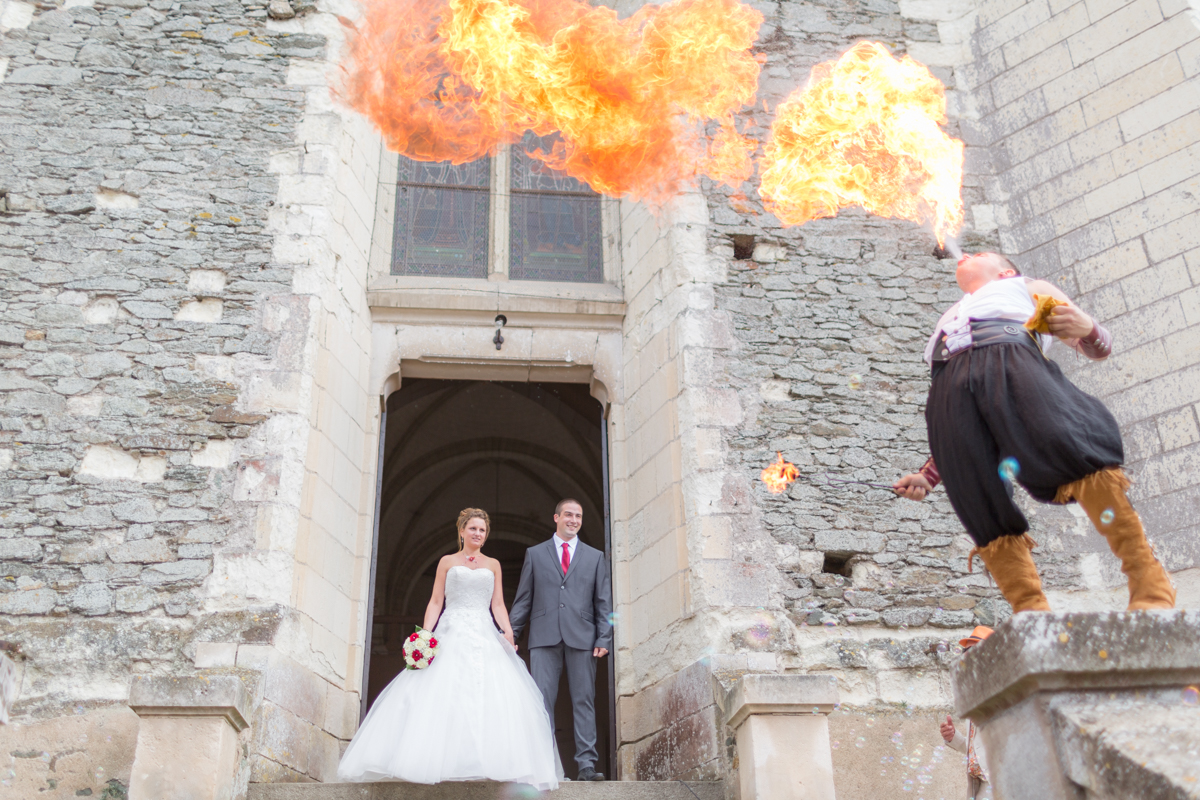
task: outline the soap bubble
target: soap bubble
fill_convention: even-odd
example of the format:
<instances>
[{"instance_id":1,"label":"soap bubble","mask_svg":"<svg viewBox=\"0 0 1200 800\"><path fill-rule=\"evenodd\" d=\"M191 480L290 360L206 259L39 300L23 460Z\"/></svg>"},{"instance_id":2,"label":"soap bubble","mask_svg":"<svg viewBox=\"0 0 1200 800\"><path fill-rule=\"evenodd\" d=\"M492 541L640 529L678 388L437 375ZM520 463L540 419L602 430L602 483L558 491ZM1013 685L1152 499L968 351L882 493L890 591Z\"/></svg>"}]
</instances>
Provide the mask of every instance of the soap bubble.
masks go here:
<instances>
[{"instance_id":1,"label":"soap bubble","mask_svg":"<svg viewBox=\"0 0 1200 800\"><path fill-rule=\"evenodd\" d=\"M1195 705L1200 704L1200 687L1194 686L1188 686L1183 689L1182 694L1182 700L1184 704L1191 705Z\"/></svg>"},{"instance_id":2,"label":"soap bubble","mask_svg":"<svg viewBox=\"0 0 1200 800\"><path fill-rule=\"evenodd\" d=\"M905 779L902 789L905 791L913 791L913 779Z\"/></svg>"},{"instance_id":3,"label":"soap bubble","mask_svg":"<svg viewBox=\"0 0 1200 800\"><path fill-rule=\"evenodd\" d=\"M836 627L837 623L835 619L831 618L826 618L823 623L825 627L829 628Z\"/></svg>"},{"instance_id":4,"label":"soap bubble","mask_svg":"<svg viewBox=\"0 0 1200 800\"><path fill-rule=\"evenodd\" d=\"M866 723L866 727L871 728L869 727L874 727L876 721L874 717L868 717Z\"/></svg>"},{"instance_id":5,"label":"soap bubble","mask_svg":"<svg viewBox=\"0 0 1200 800\"><path fill-rule=\"evenodd\" d=\"M848 384L850 389L857 390L862 387L863 380L861 375L857 374L851 374Z\"/></svg>"},{"instance_id":6,"label":"soap bubble","mask_svg":"<svg viewBox=\"0 0 1200 800\"><path fill-rule=\"evenodd\" d=\"M1113 522L1115 515L1111 508L1107 508L1100 514L1100 522L1104 525L1108 525Z\"/></svg>"},{"instance_id":7,"label":"soap bubble","mask_svg":"<svg viewBox=\"0 0 1200 800\"><path fill-rule=\"evenodd\" d=\"M832 741L831 745L831 749L835 750L839 749L840 745L840 741L836 739Z\"/></svg>"},{"instance_id":8,"label":"soap bubble","mask_svg":"<svg viewBox=\"0 0 1200 800\"><path fill-rule=\"evenodd\" d=\"M856 740L856 748L863 748L866 743L865 737L859 736Z\"/></svg>"},{"instance_id":9,"label":"soap bubble","mask_svg":"<svg viewBox=\"0 0 1200 800\"><path fill-rule=\"evenodd\" d=\"M617 624L619 618L619 614L615 612L608 614L607 620L611 627L615 627Z\"/></svg>"},{"instance_id":10,"label":"soap bubble","mask_svg":"<svg viewBox=\"0 0 1200 800\"><path fill-rule=\"evenodd\" d=\"M940 641L936 646L936 653L942 654L947 653L949 648L946 641Z\"/></svg>"},{"instance_id":11,"label":"soap bubble","mask_svg":"<svg viewBox=\"0 0 1200 800\"><path fill-rule=\"evenodd\" d=\"M503 796L505 800L529 800L540 797L541 793L533 786L526 784L508 784L504 790Z\"/></svg>"},{"instance_id":12,"label":"soap bubble","mask_svg":"<svg viewBox=\"0 0 1200 800\"><path fill-rule=\"evenodd\" d=\"M764 644L770 639L773 627L773 620L769 615L763 614L759 614L747 632L749 639L757 644Z\"/></svg>"},{"instance_id":13,"label":"soap bubble","mask_svg":"<svg viewBox=\"0 0 1200 800\"><path fill-rule=\"evenodd\" d=\"M999 475L1006 483L1010 483L1016 479L1019 474L1020 469L1018 461L1012 457L1007 457L1001 461L998 469Z\"/></svg>"}]
</instances>

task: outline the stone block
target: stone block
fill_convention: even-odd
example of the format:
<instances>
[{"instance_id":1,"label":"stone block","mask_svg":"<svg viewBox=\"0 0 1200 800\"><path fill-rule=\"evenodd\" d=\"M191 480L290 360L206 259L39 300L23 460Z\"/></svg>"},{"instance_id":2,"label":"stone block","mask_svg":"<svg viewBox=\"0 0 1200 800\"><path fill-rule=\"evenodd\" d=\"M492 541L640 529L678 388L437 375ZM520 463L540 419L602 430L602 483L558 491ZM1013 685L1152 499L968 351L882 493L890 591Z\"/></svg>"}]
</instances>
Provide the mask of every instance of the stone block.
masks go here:
<instances>
[{"instance_id":1,"label":"stone block","mask_svg":"<svg viewBox=\"0 0 1200 800\"><path fill-rule=\"evenodd\" d=\"M325 704L328 684L322 679L290 659L285 657L278 657L272 661L264 677L264 697L268 700L316 726L321 726L325 720Z\"/></svg>"},{"instance_id":2,"label":"stone block","mask_svg":"<svg viewBox=\"0 0 1200 800\"><path fill-rule=\"evenodd\" d=\"M111 610L113 602L113 593L104 583L84 583L77 588L67 597L67 603L71 609L87 616L107 614Z\"/></svg>"},{"instance_id":3,"label":"stone block","mask_svg":"<svg viewBox=\"0 0 1200 800\"><path fill-rule=\"evenodd\" d=\"M197 668L224 667L230 667L235 666L237 649L238 645L234 643L212 642L197 642L194 663Z\"/></svg>"},{"instance_id":4,"label":"stone block","mask_svg":"<svg viewBox=\"0 0 1200 800\"><path fill-rule=\"evenodd\" d=\"M44 86L64 86L77 83L81 80L83 74L81 70L73 67L62 67L45 64L40 64L13 70L5 79L6 84L26 84Z\"/></svg>"},{"instance_id":5,"label":"stone block","mask_svg":"<svg viewBox=\"0 0 1200 800\"><path fill-rule=\"evenodd\" d=\"M231 676L185 677L136 676L132 679L128 705L141 717L160 716L195 716L214 715L223 718L233 728L239 731L247 727L250 716L250 697L243 682L238 678Z\"/></svg>"},{"instance_id":6,"label":"stone block","mask_svg":"<svg viewBox=\"0 0 1200 800\"><path fill-rule=\"evenodd\" d=\"M177 716L144 716L139 725L136 753L132 769L128 796L130 800L223 800L232 796L237 762L237 733L224 717L186 714Z\"/></svg>"},{"instance_id":7,"label":"stone block","mask_svg":"<svg viewBox=\"0 0 1200 800\"><path fill-rule=\"evenodd\" d=\"M1185 796L1191 782L1178 770L1178 738L1195 729L1200 709L1192 709L1188 718L1172 713L1200 679L1200 611L1154 611L1138 612L1018 614L999 627L990 639L972 650L956 665L952 678L956 709L980 725L996 794L1020 798L1032 794L1052 800L1075 800L1084 786L1090 795L1106 797L1140 796L1152 786L1158 790L1144 796Z\"/></svg>"},{"instance_id":8,"label":"stone block","mask_svg":"<svg viewBox=\"0 0 1200 800\"><path fill-rule=\"evenodd\" d=\"M313 727L290 712L268 701L263 703L255 736L257 752L270 759L302 774L308 771L310 747Z\"/></svg>"},{"instance_id":9,"label":"stone block","mask_svg":"<svg viewBox=\"0 0 1200 800\"><path fill-rule=\"evenodd\" d=\"M120 563L157 563L174 561L176 557L163 539L143 539L129 542L108 549L108 556L112 561Z\"/></svg>"},{"instance_id":10,"label":"stone block","mask_svg":"<svg viewBox=\"0 0 1200 800\"><path fill-rule=\"evenodd\" d=\"M883 534L868 531L832 530L825 530L816 532L814 539L815 549L826 552L845 553L879 553L886 547L887 539Z\"/></svg>"},{"instance_id":11,"label":"stone block","mask_svg":"<svg viewBox=\"0 0 1200 800\"><path fill-rule=\"evenodd\" d=\"M748 674L740 677L722 701L725 724L735 732L739 769L738 776L741 800L794 797L834 800L833 767L827 716L838 702L837 682L832 676Z\"/></svg>"},{"instance_id":12,"label":"stone block","mask_svg":"<svg viewBox=\"0 0 1200 800\"><path fill-rule=\"evenodd\" d=\"M58 595L53 589L38 587L0 593L0 614L25 615L43 615L49 613L58 603Z\"/></svg>"},{"instance_id":13,"label":"stone block","mask_svg":"<svg viewBox=\"0 0 1200 800\"><path fill-rule=\"evenodd\" d=\"M156 607L160 602L158 593L151 589L141 586L131 586L117 589L114 594L115 606L116 610L126 613L141 613Z\"/></svg>"}]
</instances>

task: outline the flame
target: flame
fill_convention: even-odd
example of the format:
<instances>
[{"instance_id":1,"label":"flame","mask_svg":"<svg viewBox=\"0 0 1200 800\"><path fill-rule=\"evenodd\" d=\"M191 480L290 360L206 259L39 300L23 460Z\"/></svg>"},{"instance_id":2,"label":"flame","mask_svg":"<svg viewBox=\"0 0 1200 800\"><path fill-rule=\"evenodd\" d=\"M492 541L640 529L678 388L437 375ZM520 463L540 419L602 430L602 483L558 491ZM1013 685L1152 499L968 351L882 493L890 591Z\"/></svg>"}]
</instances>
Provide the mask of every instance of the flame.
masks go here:
<instances>
[{"instance_id":1,"label":"flame","mask_svg":"<svg viewBox=\"0 0 1200 800\"><path fill-rule=\"evenodd\" d=\"M787 490L788 486L799 477L799 470L792 464L784 460L780 451L776 461L762 470L761 477L770 492L777 494L782 493Z\"/></svg>"},{"instance_id":2,"label":"flame","mask_svg":"<svg viewBox=\"0 0 1200 800\"><path fill-rule=\"evenodd\" d=\"M391 149L418 160L448 160L459 164L494 152L499 145L518 142L527 129L542 136L557 131L561 137L551 151L530 154L606 194L664 203L698 172L735 186L752 175L756 141L737 132L732 114L755 99L760 63L749 50L764 17L738 0L674 0L662 6L646 6L622 21L612 9L587 5L579 0L366 0L346 61L346 75L338 95L379 127ZM718 128L711 139L704 132L710 122Z\"/></svg>"},{"instance_id":3,"label":"flame","mask_svg":"<svg viewBox=\"0 0 1200 800\"><path fill-rule=\"evenodd\" d=\"M812 70L809 85L780 104L765 149L760 189L766 207L786 225L798 225L815 218L835 216L839 208L855 204L874 214L931 223L939 244L962 227L963 216L961 196L963 145L945 134L938 125L946 123L944 87L925 67L907 56L896 61L880 43L860 42L835 62L820 63Z\"/></svg>"}]
</instances>

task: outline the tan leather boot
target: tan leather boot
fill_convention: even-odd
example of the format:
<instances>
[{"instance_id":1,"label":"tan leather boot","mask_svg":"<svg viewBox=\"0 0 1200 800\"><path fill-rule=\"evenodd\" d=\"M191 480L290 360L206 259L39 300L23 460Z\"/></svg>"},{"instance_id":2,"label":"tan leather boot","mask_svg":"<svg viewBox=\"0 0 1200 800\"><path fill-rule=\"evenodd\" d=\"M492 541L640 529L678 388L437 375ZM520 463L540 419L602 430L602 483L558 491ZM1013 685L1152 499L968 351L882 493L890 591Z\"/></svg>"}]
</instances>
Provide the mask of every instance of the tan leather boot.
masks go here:
<instances>
[{"instance_id":1,"label":"tan leather boot","mask_svg":"<svg viewBox=\"0 0 1200 800\"><path fill-rule=\"evenodd\" d=\"M969 557L969 564L976 554L981 557L1007 602L1011 605L1014 613L1025 611L1051 611L1030 552L1036 544L1028 534L1017 536L1002 536L982 548L974 548Z\"/></svg>"},{"instance_id":2,"label":"tan leather boot","mask_svg":"<svg viewBox=\"0 0 1200 800\"><path fill-rule=\"evenodd\" d=\"M1073 499L1082 507L1095 527L1106 539L1113 553L1121 560L1123 573L1127 576L1130 599L1128 610L1171 609L1175 607L1176 594L1168 574L1154 554L1147 539L1141 521L1125 494L1131 483L1120 468L1112 467L1101 470L1073 483L1060 487L1055 502L1068 502Z\"/></svg>"}]
</instances>

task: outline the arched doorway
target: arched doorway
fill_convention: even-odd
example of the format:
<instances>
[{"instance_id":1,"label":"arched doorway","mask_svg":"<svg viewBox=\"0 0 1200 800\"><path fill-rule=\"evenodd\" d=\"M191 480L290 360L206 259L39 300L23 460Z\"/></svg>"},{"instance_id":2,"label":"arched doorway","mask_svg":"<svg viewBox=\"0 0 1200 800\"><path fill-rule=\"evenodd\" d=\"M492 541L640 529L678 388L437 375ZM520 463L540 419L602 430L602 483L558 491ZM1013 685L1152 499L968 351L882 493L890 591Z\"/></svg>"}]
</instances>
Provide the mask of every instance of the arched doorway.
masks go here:
<instances>
[{"instance_id":1,"label":"arched doorway","mask_svg":"<svg viewBox=\"0 0 1200 800\"><path fill-rule=\"evenodd\" d=\"M472 506L488 510L493 528L483 552L501 561L506 605L512 606L526 549L553 534L553 508L562 497L575 497L584 508L583 542L605 551L606 501L601 404L589 395L587 385L409 379L388 398L381 471L370 656L368 664L367 707L403 667L400 643L423 619L439 559L457 549L455 521L461 508ZM613 776L611 756L610 670L603 664L597 672L598 768ZM568 777L575 777L574 748L569 701L564 680L556 711L560 753ZM528 659L524 641L519 652Z\"/></svg>"}]
</instances>

